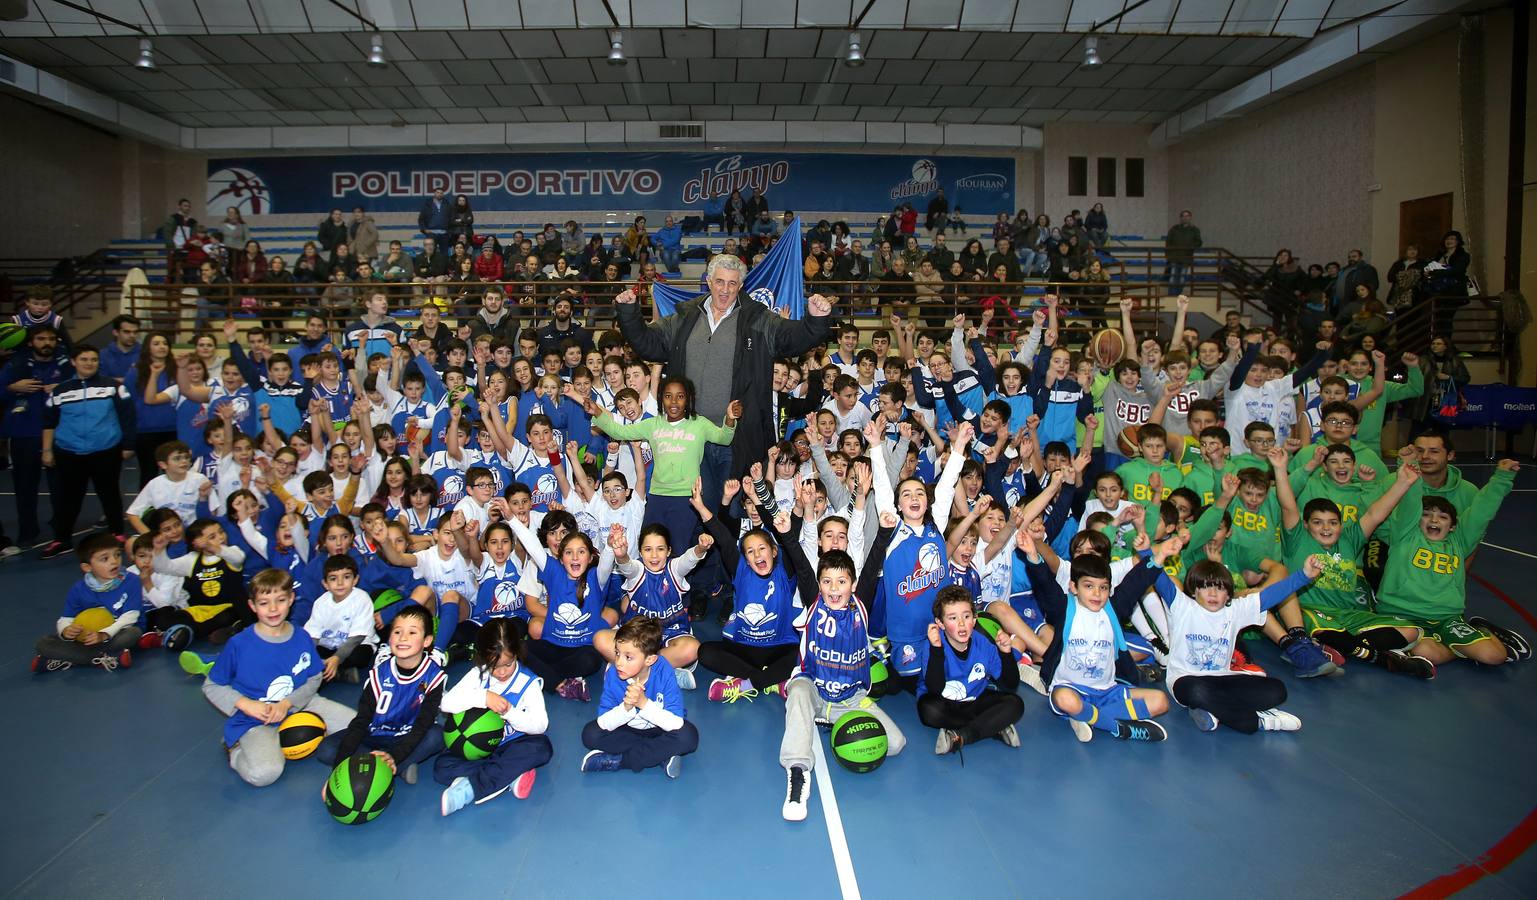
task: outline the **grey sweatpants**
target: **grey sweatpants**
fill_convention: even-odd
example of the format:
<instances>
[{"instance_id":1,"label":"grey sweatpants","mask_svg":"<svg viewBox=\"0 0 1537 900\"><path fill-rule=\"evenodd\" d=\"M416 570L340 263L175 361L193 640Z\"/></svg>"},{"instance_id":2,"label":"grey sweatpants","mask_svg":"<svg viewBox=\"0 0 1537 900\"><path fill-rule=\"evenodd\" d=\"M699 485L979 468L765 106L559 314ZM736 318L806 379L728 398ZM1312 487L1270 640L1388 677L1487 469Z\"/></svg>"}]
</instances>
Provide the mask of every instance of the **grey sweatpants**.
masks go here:
<instances>
[{"instance_id":1,"label":"grey sweatpants","mask_svg":"<svg viewBox=\"0 0 1537 900\"><path fill-rule=\"evenodd\" d=\"M115 659L125 650L134 649L143 632L136 626L126 626L115 633L108 641L89 646L77 641L65 639L55 634L46 635L38 639L35 645L35 652L46 659L55 659L82 665L90 665L103 656Z\"/></svg>"},{"instance_id":2,"label":"grey sweatpants","mask_svg":"<svg viewBox=\"0 0 1537 900\"><path fill-rule=\"evenodd\" d=\"M800 767L808 771L813 769L813 741L819 739L816 726L818 720L834 724L846 712L859 710L871 713L880 721L886 732L888 743L887 756L897 756L905 746L905 738L895 722L886 714L862 691L844 701L830 702L821 697L814 683L809 678L794 678L789 681L786 705L786 723L779 758L783 768Z\"/></svg>"},{"instance_id":3,"label":"grey sweatpants","mask_svg":"<svg viewBox=\"0 0 1537 900\"><path fill-rule=\"evenodd\" d=\"M265 787L275 782L283 772L286 761L281 749L278 724L251 728L228 752L230 767L245 781L255 787ZM319 715L325 723L328 734L345 729L356 714L355 710L332 700L317 696L301 709ZM290 711L297 712L299 707Z\"/></svg>"}]
</instances>

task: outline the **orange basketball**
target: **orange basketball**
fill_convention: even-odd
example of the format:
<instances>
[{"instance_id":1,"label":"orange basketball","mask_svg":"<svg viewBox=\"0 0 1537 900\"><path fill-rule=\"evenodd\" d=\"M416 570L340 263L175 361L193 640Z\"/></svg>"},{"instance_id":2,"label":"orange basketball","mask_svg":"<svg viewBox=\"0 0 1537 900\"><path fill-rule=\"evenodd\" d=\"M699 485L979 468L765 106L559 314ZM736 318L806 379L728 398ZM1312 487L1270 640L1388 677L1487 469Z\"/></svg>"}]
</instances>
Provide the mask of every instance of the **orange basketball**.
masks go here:
<instances>
[{"instance_id":1,"label":"orange basketball","mask_svg":"<svg viewBox=\"0 0 1537 900\"><path fill-rule=\"evenodd\" d=\"M1091 340L1089 346L1089 353L1101 370L1108 370L1123 358L1125 353L1125 340L1119 331L1107 328L1100 331Z\"/></svg>"},{"instance_id":2,"label":"orange basketball","mask_svg":"<svg viewBox=\"0 0 1537 900\"><path fill-rule=\"evenodd\" d=\"M1118 443L1121 454L1125 456L1135 456L1139 452L1138 431L1137 426L1127 426L1118 434Z\"/></svg>"}]
</instances>

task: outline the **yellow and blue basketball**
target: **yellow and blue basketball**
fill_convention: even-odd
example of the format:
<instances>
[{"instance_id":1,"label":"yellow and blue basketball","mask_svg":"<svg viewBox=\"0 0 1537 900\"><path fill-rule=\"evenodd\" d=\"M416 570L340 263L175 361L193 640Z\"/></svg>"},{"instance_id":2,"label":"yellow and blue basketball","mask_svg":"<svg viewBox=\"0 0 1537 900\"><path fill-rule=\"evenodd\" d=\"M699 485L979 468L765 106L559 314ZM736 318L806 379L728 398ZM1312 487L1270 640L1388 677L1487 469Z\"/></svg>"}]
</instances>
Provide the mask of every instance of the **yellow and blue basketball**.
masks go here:
<instances>
[{"instance_id":1,"label":"yellow and blue basketball","mask_svg":"<svg viewBox=\"0 0 1537 900\"><path fill-rule=\"evenodd\" d=\"M467 760L479 760L487 758L501 741L504 731L505 722L499 714L483 707L449 715L444 730L445 745L448 751Z\"/></svg>"},{"instance_id":2,"label":"yellow and blue basketball","mask_svg":"<svg viewBox=\"0 0 1537 900\"><path fill-rule=\"evenodd\" d=\"M83 610L74 617L73 624L81 628L83 633L90 633L99 632L112 625L115 619L111 612L104 607L92 607Z\"/></svg>"},{"instance_id":3,"label":"yellow and blue basketball","mask_svg":"<svg viewBox=\"0 0 1537 900\"><path fill-rule=\"evenodd\" d=\"M280 749L287 760L301 760L312 754L326 736L326 727L322 718L313 712L299 711L289 715L279 727Z\"/></svg>"},{"instance_id":4,"label":"yellow and blue basketball","mask_svg":"<svg viewBox=\"0 0 1537 900\"><path fill-rule=\"evenodd\" d=\"M12 350L27 341L28 333L25 327L13 322L0 323L0 351Z\"/></svg>"},{"instance_id":5,"label":"yellow and blue basketball","mask_svg":"<svg viewBox=\"0 0 1537 900\"><path fill-rule=\"evenodd\" d=\"M394 775L388 765L378 756L368 754L352 757L338 764L328 779L325 803L327 810L336 821L342 824L360 824L373 820L387 807L393 795Z\"/></svg>"},{"instance_id":6,"label":"yellow and blue basketball","mask_svg":"<svg viewBox=\"0 0 1537 900\"><path fill-rule=\"evenodd\" d=\"M864 773L872 771L880 766L886 757L888 746L887 735L879 719L867 711L855 710L845 714L838 719L832 730L831 743L834 756L844 768L857 773Z\"/></svg>"}]
</instances>

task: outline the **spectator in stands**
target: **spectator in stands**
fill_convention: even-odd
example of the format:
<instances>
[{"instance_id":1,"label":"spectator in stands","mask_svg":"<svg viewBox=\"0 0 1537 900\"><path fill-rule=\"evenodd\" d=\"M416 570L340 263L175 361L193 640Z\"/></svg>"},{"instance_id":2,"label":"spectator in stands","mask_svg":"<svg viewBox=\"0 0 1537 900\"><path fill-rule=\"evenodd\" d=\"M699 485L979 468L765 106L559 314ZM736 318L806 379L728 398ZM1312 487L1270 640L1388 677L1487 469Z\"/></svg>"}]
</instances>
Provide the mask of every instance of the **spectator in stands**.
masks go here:
<instances>
[{"instance_id":1,"label":"spectator in stands","mask_svg":"<svg viewBox=\"0 0 1537 900\"><path fill-rule=\"evenodd\" d=\"M598 281L602 279L603 273L608 261L608 251L603 242L601 235L591 235L583 253L583 264L581 268L581 276L584 281Z\"/></svg>"},{"instance_id":2,"label":"spectator in stands","mask_svg":"<svg viewBox=\"0 0 1537 900\"><path fill-rule=\"evenodd\" d=\"M343 211L339 208L333 208L326 219L322 220L318 227L316 242L322 251L328 254L333 254L337 247L347 243L350 239L350 233L348 225L344 219Z\"/></svg>"},{"instance_id":3,"label":"spectator in stands","mask_svg":"<svg viewBox=\"0 0 1537 900\"><path fill-rule=\"evenodd\" d=\"M102 350L100 367L103 374L122 384L137 362L141 349L139 338L141 327L140 320L131 314L121 314L111 321L112 341Z\"/></svg>"},{"instance_id":4,"label":"spectator in stands","mask_svg":"<svg viewBox=\"0 0 1537 900\"><path fill-rule=\"evenodd\" d=\"M1091 316L1091 327L1100 328L1107 324L1103 318L1103 312L1110 299L1110 275L1099 258L1091 257L1086 267L1082 270L1078 279L1081 283L1078 305Z\"/></svg>"},{"instance_id":5,"label":"spectator in stands","mask_svg":"<svg viewBox=\"0 0 1537 900\"><path fill-rule=\"evenodd\" d=\"M326 258L320 256L315 242L309 241L304 244L300 255L293 267L293 278L296 283L302 285L318 285L330 281L331 267Z\"/></svg>"},{"instance_id":6,"label":"spectator in stands","mask_svg":"<svg viewBox=\"0 0 1537 900\"><path fill-rule=\"evenodd\" d=\"M1363 337L1368 335L1380 338L1387 329L1389 323L1384 305L1376 298L1374 290L1364 284L1359 284L1356 289L1359 302L1350 304L1353 310L1344 321L1339 337L1347 346L1359 344Z\"/></svg>"},{"instance_id":7,"label":"spectator in stands","mask_svg":"<svg viewBox=\"0 0 1537 900\"><path fill-rule=\"evenodd\" d=\"M409 282L414 278L415 263L412 257L405 252L400 241L392 240L389 245L388 253L377 265L378 272L384 281L397 284Z\"/></svg>"},{"instance_id":8,"label":"spectator in stands","mask_svg":"<svg viewBox=\"0 0 1537 900\"><path fill-rule=\"evenodd\" d=\"M204 261L199 268L199 279L196 289L194 332L199 334L207 327L208 321L216 310L223 317L227 314L229 299L228 289L229 282L227 277L215 267L211 261Z\"/></svg>"},{"instance_id":9,"label":"spectator in stands","mask_svg":"<svg viewBox=\"0 0 1537 900\"><path fill-rule=\"evenodd\" d=\"M915 300L916 292L912 275L906 271L905 263L901 257L892 257L889 263L889 268L882 274L878 276L879 286L878 296L882 305L881 319L889 318L891 311L896 311L904 315Z\"/></svg>"},{"instance_id":10,"label":"spectator in stands","mask_svg":"<svg viewBox=\"0 0 1537 900\"><path fill-rule=\"evenodd\" d=\"M924 226L931 236L945 231L950 210L949 203L942 188L940 188L929 202L926 210Z\"/></svg>"},{"instance_id":11,"label":"spectator in stands","mask_svg":"<svg viewBox=\"0 0 1537 900\"><path fill-rule=\"evenodd\" d=\"M1200 230L1193 222L1193 214L1189 209L1180 211L1178 223L1169 228L1165 240L1166 257L1168 268L1169 293L1175 295L1185 294L1188 275L1194 260L1194 251L1203 246Z\"/></svg>"},{"instance_id":12,"label":"spectator in stands","mask_svg":"<svg viewBox=\"0 0 1537 900\"><path fill-rule=\"evenodd\" d=\"M7 413L0 421L0 434L9 439L20 543L29 546L37 542L40 532L37 509L40 483L46 473L50 498L59 496L56 471L51 467L44 469L41 442L46 404L53 390L73 375L72 365L61 349L57 334L51 325L38 325L29 333L27 344L17 350L0 373L0 388Z\"/></svg>"},{"instance_id":13,"label":"spectator in stands","mask_svg":"<svg viewBox=\"0 0 1537 900\"><path fill-rule=\"evenodd\" d=\"M1441 252L1425 266L1425 292L1427 296L1444 295L1457 295L1466 296L1471 258L1464 245L1464 239L1459 231L1453 230L1444 234Z\"/></svg>"},{"instance_id":14,"label":"spectator in stands","mask_svg":"<svg viewBox=\"0 0 1537 900\"><path fill-rule=\"evenodd\" d=\"M875 279L881 279L892 269L892 263L896 257L893 252L891 242L881 238L876 245L876 249L871 262L872 274Z\"/></svg>"},{"instance_id":15,"label":"spectator in stands","mask_svg":"<svg viewBox=\"0 0 1537 900\"><path fill-rule=\"evenodd\" d=\"M914 235L906 235L904 241L903 247L899 254L905 264L907 271L915 274L919 265L924 258L925 254Z\"/></svg>"},{"instance_id":16,"label":"spectator in stands","mask_svg":"<svg viewBox=\"0 0 1537 900\"><path fill-rule=\"evenodd\" d=\"M1088 239L1095 248L1101 248L1107 245L1109 228L1107 216L1102 203L1096 202L1085 217L1083 223Z\"/></svg>"},{"instance_id":17,"label":"spectator in stands","mask_svg":"<svg viewBox=\"0 0 1537 900\"><path fill-rule=\"evenodd\" d=\"M904 246L906 237L916 234L918 215L911 202L904 202L900 208L900 215L899 228Z\"/></svg>"},{"instance_id":18,"label":"spectator in stands","mask_svg":"<svg viewBox=\"0 0 1537 900\"><path fill-rule=\"evenodd\" d=\"M564 255L564 244L562 236L553 223L546 223L539 239L538 255L542 266L551 265L557 259Z\"/></svg>"},{"instance_id":19,"label":"spectator in stands","mask_svg":"<svg viewBox=\"0 0 1537 900\"><path fill-rule=\"evenodd\" d=\"M567 220L564 224L561 239L563 254L569 266L578 267L586 241L580 224L574 220Z\"/></svg>"},{"instance_id":20,"label":"spectator in stands","mask_svg":"<svg viewBox=\"0 0 1537 900\"><path fill-rule=\"evenodd\" d=\"M249 240L244 243L241 252L237 254L231 271L232 281L237 284L246 285L257 285L265 282L268 269L267 260L259 242L254 240ZM109 368L105 357L103 363L104 369Z\"/></svg>"},{"instance_id":21,"label":"spectator in stands","mask_svg":"<svg viewBox=\"0 0 1537 900\"><path fill-rule=\"evenodd\" d=\"M863 254L864 246L861 240L853 239L845 252L835 256L834 273L835 279L848 282L869 280L871 276L871 261ZM837 238L835 233L835 243Z\"/></svg>"},{"instance_id":22,"label":"spectator in stands","mask_svg":"<svg viewBox=\"0 0 1537 900\"><path fill-rule=\"evenodd\" d=\"M826 251L831 252L833 240L832 226L829 220L821 219L805 234L803 247L815 243L820 244Z\"/></svg>"},{"instance_id":23,"label":"spectator in stands","mask_svg":"<svg viewBox=\"0 0 1537 900\"><path fill-rule=\"evenodd\" d=\"M943 273L948 271L951 263L955 260L955 253L947 247L945 235L942 231L934 235L932 244L925 256L933 265L936 272Z\"/></svg>"},{"instance_id":24,"label":"spectator in stands","mask_svg":"<svg viewBox=\"0 0 1537 900\"><path fill-rule=\"evenodd\" d=\"M357 294L353 274L339 268L332 271L329 282L321 293L321 304L332 311L346 312L360 305L361 299Z\"/></svg>"},{"instance_id":25,"label":"spectator in stands","mask_svg":"<svg viewBox=\"0 0 1537 900\"><path fill-rule=\"evenodd\" d=\"M623 277L617 264L610 262L605 265L598 278L588 288L587 295L591 304L599 306L611 304L622 288Z\"/></svg>"},{"instance_id":26,"label":"spectator in stands","mask_svg":"<svg viewBox=\"0 0 1537 900\"><path fill-rule=\"evenodd\" d=\"M615 235L611 240L608 250L608 264L613 265L618 271L620 279L627 279L630 275L633 256L627 252L620 235Z\"/></svg>"},{"instance_id":27,"label":"spectator in stands","mask_svg":"<svg viewBox=\"0 0 1537 900\"><path fill-rule=\"evenodd\" d=\"M999 211L992 226L992 240L995 242L1001 238L1006 237L1012 237L1015 232L1014 223L1010 219L1006 211ZM1025 212L1021 209L1021 213Z\"/></svg>"},{"instance_id":28,"label":"spectator in stands","mask_svg":"<svg viewBox=\"0 0 1537 900\"><path fill-rule=\"evenodd\" d=\"M675 221L673 216L666 215L663 226L653 236L653 243L657 250L658 258L670 274L680 271L682 229Z\"/></svg>"},{"instance_id":29,"label":"spectator in stands","mask_svg":"<svg viewBox=\"0 0 1537 900\"><path fill-rule=\"evenodd\" d=\"M765 193L755 188L749 187L747 196L744 201L745 217L744 221L750 223L756 219L760 213L770 212L770 207Z\"/></svg>"},{"instance_id":30,"label":"spectator in stands","mask_svg":"<svg viewBox=\"0 0 1537 900\"><path fill-rule=\"evenodd\" d=\"M436 239L428 236L423 242L422 252L413 258L413 284L433 284L446 282L449 274L447 258L439 251Z\"/></svg>"},{"instance_id":31,"label":"spectator in stands","mask_svg":"<svg viewBox=\"0 0 1537 900\"><path fill-rule=\"evenodd\" d=\"M419 213L417 222L419 231L423 234L433 238L439 243L446 242L452 219L452 210L450 204L445 197L444 190L435 190L431 198L425 201Z\"/></svg>"},{"instance_id":32,"label":"spectator in stands","mask_svg":"<svg viewBox=\"0 0 1537 900\"><path fill-rule=\"evenodd\" d=\"M1364 285L1371 287L1374 296L1380 285L1379 275L1376 269L1364 260L1362 252L1358 249L1353 249L1348 252L1347 263L1340 271L1333 283L1332 301L1336 310L1341 310L1357 296L1357 286Z\"/></svg>"},{"instance_id":33,"label":"spectator in stands","mask_svg":"<svg viewBox=\"0 0 1537 900\"><path fill-rule=\"evenodd\" d=\"M725 479L739 477L754 463L762 460L777 437L773 416L773 360L795 357L825 343L832 311L830 302L819 294L808 298L805 319L785 320L761 303L738 301L746 268L738 258L718 255L707 265L706 276L709 291L704 297L679 304L673 313L647 326L632 290L616 296L616 317L619 329L641 359L665 363L670 375L692 380L696 394L695 408L699 416L719 422L731 402L740 401L743 409L730 447L706 444L700 470L703 497L718 497ZM705 562L689 577L697 599L690 605L703 612L699 598L707 598L720 579L719 565Z\"/></svg>"},{"instance_id":34,"label":"spectator in stands","mask_svg":"<svg viewBox=\"0 0 1537 900\"><path fill-rule=\"evenodd\" d=\"M778 232L778 226L767 209L763 209L752 222L748 230L749 234L767 236L776 236Z\"/></svg>"},{"instance_id":35,"label":"spectator in stands","mask_svg":"<svg viewBox=\"0 0 1537 900\"><path fill-rule=\"evenodd\" d=\"M378 247L380 236L374 219L366 213L363 207L357 205L353 211L351 221L348 228L348 240L355 255L361 259L373 261L378 257Z\"/></svg>"},{"instance_id":36,"label":"spectator in stands","mask_svg":"<svg viewBox=\"0 0 1537 900\"><path fill-rule=\"evenodd\" d=\"M161 230L168 261L168 280L174 283L178 282L182 268L186 263L186 245L193 235L198 222L191 214L192 210L190 200L182 197L177 204L177 208L162 225Z\"/></svg>"},{"instance_id":37,"label":"spectator in stands","mask_svg":"<svg viewBox=\"0 0 1537 900\"><path fill-rule=\"evenodd\" d=\"M1391 309L1403 309L1410 305L1424 277L1425 261L1421 259L1417 245L1409 244L1404 249L1403 256L1392 264L1387 275L1388 291L1386 305Z\"/></svg>"},{"instance_id":38,"label":"spectator in stands","mask_svg":"<svg viewBox=\"0 0 1537 900\"><path fill-rule=\"evenodd\" d=\"M448 271L451 277L462 271L463 264L468 262L473 270L474 258L465 242L456 242L452 247L448 260Z\"/></svg>"},{"instance_id":39,"label":"spectator in stands","mask_svg":"<svg viewBox=\"0 0 1537 900\"><path fill-rule=\"evenodd\" d=\"M1306 280L1306 274L1298 264L1289 249L1283 248L1277 252L1272 264L1262 276L1263 302L1276 323L1289 327L1297 322L1302 305Z\"/></svg>"},{"instance_id":40,"label":"spectator in stands","mask_svg":"<svg viewBox=\"0 0 1537 900\"><path fill-rule=\"evenodd\" d=\"M192 226L191 235L183 245L183 251L182 262L189 267L198 267L210 258L205 249L211 241L207 228L199 223Z\"/></svg>"},{"instance_id":41,"label":"spectator in stands","mask_svg":"<svg viewBox=\"0 0 1537 900\"><path fill-rule=\"evenodd\" d=\"M650 239L645 216L637 216L630 227L626 231L623 237L623 242L627 255L633 259L639 251L650 243Z\"/></svg>"},{"instance_id":42,"label":"spectator in stands","mask_svg":"<svg viewBox=\"0 0 1537 900\"><path fill-rule=\"evenodd\" d=\"M295 282L294 276L286 267L286 262L282 256L276 255L268 259L268 269L265 281L266 291L287 294ZM267 297L262 304L269 311L262 319L263 327L275 332L285 331L286 315L285 305L290 302L288 296Z\"/></svg>"},{"instance_id":43,"label":"spectator in stands","mask_svg":"<svg viewBox=\"0 0 1537 900\"><path fill-rule=\"evenodd\" d=\"M724 209L724 231L731 235L740 235L746 233L748 224L757 217L748 213L745 200L739 190L733 190L727 200Z\"/></svg>"},{"instance_id":44,"label":"spectator in stands","mask_svg":"<svg viewBox=\"0 0 1537 900\"><path fill-rule=\"evenodd\" d=\"M476 260L465 256L455 262L446 282L451 297L455 298L456 304L466 307L474 301L481 294L483 282L476 273Z\"/></svg>"},{"instance_id":45,"label":"spectator in stands","mask_svg":"<svg viewBox=\"0 0 1537 900\"><path fill-rule=\"evenodd\" d=\"M481 308L469 321L471 342L481 334L489 334L494 342L504 341L516 347L519 328L517 317L506 306L506 295L499 285L487 285L482 295Z\"/></svg>"},{"instance_id":46,"label":"spectator in stands","mask_svg":"<svg viewBox=\"0 0 1537 900\"><path fill-rule=\"evenodd\" d=\"M1004 237L998 239L995 243L995 250L988 258L985 272L996 273L998 266L1004 266L1007 270L1009 281L1017 282L1021 280L1021 271L1019 259L1012 249L1012 244L1010 238Z\"/></svg>"},{"instance_id":47,"label":"spectator in stands","mask_svg":"<svg viewBox=\"0 0 1537 900\"><path fill-rule=\"evenodd\" d=\"M1415 398L1414 431L1411 437L1436 427L1452 428L1461 403L1461 389L1471 382L1470 375L1456 348L1442 334L1431 337L1428 354L1420 357L1419 364L1424 375L1426 388L1422 395Z\"/></svg>"},{"instance_id":48,"label":"spectator in stands","mask_svg":"<svg viewBox=\"0 0 1537 900\"><path fill-rule=\"evenodd\" d=\"M988 256L980 239L972 237L965 245L957 259L966 275L977 275L990 271L987 266Z\"/></svg>"},{"instance_id":49,"label":"spectator in stands","mask_svg":"<svg viewBox=\"0 0 1537 900\"><path fill-rule=\"evenodd\" d=\"M919 261L916 272L912 273L913 290L915 302L924 307L930 320L942 319L944 311L939 309L945 299L944 280L940 272L936 270L929 259L924 258Z\"/></svg>"},{"instance_id":50,"label":"spectator in stands","mask_svg":"<svg viewBox=\"0 0 1537 900\"><path fill-rule=\"evenodd\" d=\"M482 245L480 254L474 259L474 273L481 282L498 282L503 279L504 271L504 260L495 253L495 246L488 240Z\"/></svg>"},{"instance_id":51,"label":"spectator in stands","mask_svg":"<svg viewBox=\"0 0 1537 900\"><path fill-rule=\"evenodd\" d=\"M1048 264L1048 248L1051 236L1050 219L1046 214L1039 214L1033 222L1026 225L1020 238L1021 244L1019 251L1022 274L1027 275L1044 273Z\"/></svg>"},{"instance_id":52,"label":"spectator in stands","mask_svg":"<svg viewBox=\"0 0 1537 900\"><path fill-rule=\"evenodd\" d=\"M359 261L351 251L350 245L344 243L337 246L333 252L330 262L332 271L345 271L351 279L358 279Z\"/></svg>"},{"instance_id":53,"label":"spectator in stands","mask_svg":"<svg viewBox=\"0 0 1537 900\"><path fill-rule=\"evenodd\" d=\"M474 228L474 215L470 199L465 195L458 193L455 197L449 221L448 238L449 243L458 243L473 244L475 235Z\"/></svg>"},{"instance_id":54,"label":"spectator in stands","mask_svg":"<svg viewBox=\"0 0 1537 900\"><path fill-rule=\"evenodd\" d=\"M218 229L222 234L224 242L229 246L236 247L243 247L249 238L249 230L238 208L232 206L227 208L224 220L218 225Z\"/></svg>"},{"instance_id":55,"label":"spectator in stands","mask_svg":"<svg viewBox=\"0 0 1537 900\"><path fill-rule=\"evenodd\" d=\"M580 323L573 319L574 301L570 296L564 295L555 298L551 304L551 320L537 331L541 355L552 349L558 350L563 342L568 339L576 340L582 347L584 354L592 350L594 345L591 333Z\"/></svg>"},{"instance_id":56,"label":"spectator in stands","mask_svg":"<svg viewBox=\"0 0 1537 900\"><path fill-rule=\"evenodd\" d=\"M832 224L829 250L836 256L840 256L848 252L854 242L847 221L839 220Z\"/></svg>"}]
</instances>

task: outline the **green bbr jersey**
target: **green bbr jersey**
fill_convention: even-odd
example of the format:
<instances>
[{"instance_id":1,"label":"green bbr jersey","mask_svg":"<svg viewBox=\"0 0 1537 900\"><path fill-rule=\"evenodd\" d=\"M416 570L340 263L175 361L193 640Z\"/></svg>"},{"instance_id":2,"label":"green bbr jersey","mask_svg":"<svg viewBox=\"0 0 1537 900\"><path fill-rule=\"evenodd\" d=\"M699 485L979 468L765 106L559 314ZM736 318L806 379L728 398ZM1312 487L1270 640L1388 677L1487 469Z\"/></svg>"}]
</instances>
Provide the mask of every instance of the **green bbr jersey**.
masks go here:
<instances>
[{"instance_id":1,"label":"green bbr jersey","mask_svg":"<svg viewBox=\"0 0 1537 900\"><path fill-rule=\"evenodd\" d=\"M1375 449L1381 445L1381 432L1386 409L1389 404L1422 395L1425 387L1423 371L1418 366L1409 366L1407 373L1407 383L1390 382L1385 385L1382 395L1363 411L1357 430L1357 440ZM1369 392L1373 386L1373 379L1369 377L1354 383L1357 388L1356 396Z\"/></svg>"},{"instance_id":2,"label":"green bbr jersey","mask_svg":"<svg viewBox=\"0 0 1537 900\"><path fill-rule=\"evenodd\" d=\"M1202 506L1210 506L1221 492L1221 479L1224 474L1238 472L1230 459L1221 471L1214 470L1208 462L1197 454L1197 459L1183 469L1183 486L1192 490L1200 497Z\"/></svg>"},{"instance_id":3,"label":"green bbr jersey","mask_svg":"<svg viewBox=\"0 0 1537 900\"><path fill-rule=\"evenodd\" d=\"M1457 510L1459 517L1464 515L1478 495L1478 488L1463 479L1460 470L1455 466L1449 464L1446 468L1446 479L1441 488L1434 488L1422 481L1425 496L1437 496L1445 498Z\"/></svg>"},{"instance_id":4,"label":"green bbr jersey","mask_svg":"<svg viewBox=\"0 0 1537 900\"><path fill-rule=\"evenodd\" d=\"M1352 439L1348 445L1354 453L1357 465L1364 465L1373 469L1379 480L1387 473L1387 466L1373 445L1369 445L1358 439ZM1326 447L1332 445L1326 438L1300 450L1293 456L1290 466L1292 473L1303 467L1311 461L1317 447Z\"/></svg>"},{"instance_id":5,"label":"green bbr jersey","mask_svg":"<svg viewBox=\"0 0 1537 900\"><path fill-rule=\"evenodd\" d=\"M1342 486L1320 471L1305 480L1299 488L1296 473L1293 473L1293 486L1299 510L1304 509L1309 501L1320 497L1332 500L1341 511L1342 523L1355 523L1371 504L1381 497L1392 484L1392 478L1383 476L1368 482L1354 480Z\"/></svg>"},{"instance_id":6,"label":"green bbr jersey","mask_svg":"<svg viewBox=\"0 0 1537 900\"><path fill-rule=\"evenodd\" d=\"M1222 526L1224 512L1221 508L1208 505L1207 509L1191 524L1189 541L1183 549L1166 560L1164 570L1177 584L1181 585L1189 567L1200 561L1207 559L1206 546L1213 538ZM1235 573L1235 579L1241 583L1242 579L1240 573Z\"/></svg>"},{"instance_id":7,"label":"green bbr jersey","mask_svg":"<svg viewBox=\"0 0 1537 900\"><path fill-rule=\"evenodd\" d=\"M1240 498L1235 498L1228 510L1232 520L1232 530L1224 548L1224 560L1231 568L1257 570L1263 559L1280 560L1282 555L1280 546L1281 518L1279 503L1273 491L1268 494L1257 510L1250 510Z\"/></svg>"},{"instance_id":8,"label":"green bbr jersey","mask_svg":"<svg viewBox=\"0 0 1537 900\"><path fill-rule=\"evenodd\" d=\"M1268 458L1252 453L1244 453L1230 458L1229 463L1229 470L1235 473L1247 468L1255 468L1267 473L1274 475L1273 468Z\"/></svg>"},{"instance_id":9,"label":"green bbr jersey","mask_svg":"<svg viewBox=\"0 0 1537 900\"><path fill-rule=\"evenodd\" d=\"M1159 505L1173 490L1183 486L1183 477L1177 464L1166 460L1156 465L1139 458L1120 465L1115 471L1121 478L1130 499L1146 507L1150 516L1156 516ZM1159 473L1162 483L1160 494L1155 497L1150 486L1150 478L1154 472ZM1156 524L1156 518L1149 521Z\"/></svg>"},{"instance_id":10,"label":"green bbr jersey","mask_svg":"<svg viewBox=\"0 0 1537 900\"><path fill-rule=\"evenodd\" d=\"M1464 565L1467 555L1475 549L1514 482L1514 473L1496 469L1488 483L1477 495L1448 537L1437 542L1425 537L1420 525L1423 492L1421 483L1417 482L1396 508L1388 523L1390 548L1382 583L1377 596L1378 612L1423 621L1440 621L1463 614L1466 601Z\"/></svg>"},{"instance_id":11,"label":"green bbr jersey","mask_svg":"<svg viewBox=\"0 0 1537 900\"><path fill-rule=\"evenodd\" d=\"M1320 555L1324 565L1319 577L1297 593L1298 601L1306 608L1326 611L1337 610L1366 611L1368 605L1361 587L1362 564L1367 537L1353 520L1343 527L1334 546L1326 549L1311 535L1303 522L1284 532L1282 538L1285 565L1290 572L1299 572L1309 555Z\"/></svg>"}]
</instances>

